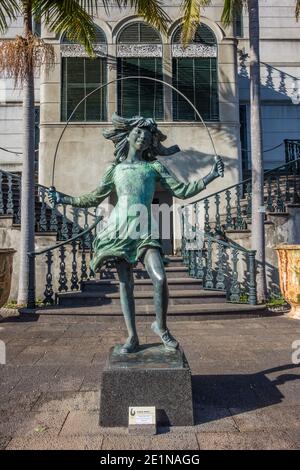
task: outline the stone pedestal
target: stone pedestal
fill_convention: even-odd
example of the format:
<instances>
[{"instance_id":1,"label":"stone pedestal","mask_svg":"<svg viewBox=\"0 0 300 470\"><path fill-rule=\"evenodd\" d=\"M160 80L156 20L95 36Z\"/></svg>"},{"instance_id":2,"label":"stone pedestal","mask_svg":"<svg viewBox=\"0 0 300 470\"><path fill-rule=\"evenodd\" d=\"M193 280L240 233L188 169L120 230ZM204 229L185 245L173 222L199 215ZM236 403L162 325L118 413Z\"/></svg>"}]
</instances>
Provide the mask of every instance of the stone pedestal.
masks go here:
<instances>
[{"instance_id":1,"label":"stone pedestal","mask_svg":"<svg viewBox=\"0 0 300 470\"><path fill-rule=\"evenodd\" d=\"M119 353L121 344L110 349L108 360L102 376L100 407L100 425L105 427L128 426L128 414L129 406L156 406L157 425L187 426L194 425L193 412L191 374L189 366L182 349L174 351L168 351L160 344L143 345L137 353L123 355Z\"/></svg>"}]
</instances>

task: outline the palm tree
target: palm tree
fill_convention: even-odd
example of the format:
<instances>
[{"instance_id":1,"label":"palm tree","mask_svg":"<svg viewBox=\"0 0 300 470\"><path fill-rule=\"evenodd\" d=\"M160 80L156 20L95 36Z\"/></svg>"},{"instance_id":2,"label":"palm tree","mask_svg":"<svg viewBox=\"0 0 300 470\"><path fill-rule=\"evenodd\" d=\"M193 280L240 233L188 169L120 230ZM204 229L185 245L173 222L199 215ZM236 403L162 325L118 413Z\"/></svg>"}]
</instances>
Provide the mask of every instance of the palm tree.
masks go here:
<instances>
[{"instance_id":1,"label":"palm tree","mask_svg":"<svg viewBox=\"0 0 300 470\"><path fill-rule=\"evenodd\" d=\"M261 108L260 101L261 94L260 61L260 38L259 15L259 0L224 0L224 7L222 17L223 24L227 25L233 20L236 14L242 11L243 6L248 7L249 17L250 64L250 111L251 115L250 130L251 137L252 187L252 249L256 250L257 272L257 285L258 301L264 301L267 297L267 291L265 261L265 241L264 218L263 205L264 207L264 172L263 163L262 140ZM300 0L296 0L296 6L295 15L298 21L300 13Z\"/></svg>"}]
</instances>

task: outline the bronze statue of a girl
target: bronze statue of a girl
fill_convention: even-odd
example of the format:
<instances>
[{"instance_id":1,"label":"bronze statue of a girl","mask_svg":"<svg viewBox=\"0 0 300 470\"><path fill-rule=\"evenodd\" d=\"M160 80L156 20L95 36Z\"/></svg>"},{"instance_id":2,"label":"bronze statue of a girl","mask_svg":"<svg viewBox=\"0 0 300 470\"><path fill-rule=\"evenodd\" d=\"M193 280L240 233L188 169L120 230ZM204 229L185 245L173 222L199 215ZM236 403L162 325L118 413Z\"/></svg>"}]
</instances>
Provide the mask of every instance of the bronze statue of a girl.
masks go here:
<instances>
[{"instance_id":1,"label":"bronze statue of a girl","mask_svg":"<svg viewBox=\"0 0 300 470\"><path fill-rule=\"evenodd\" d=\"M163 260L161 243L158 236L153 236L151 210L151 205L156 186L158 182L175 197L185 199L194 196L204 189L211 181L224 174L224 165L221 159L216 160L209 174L200 180L190 183L183 183L171 174L168 170L156 157L174 154L180 150L178 146L167 148L161 144L166 138L158 128L154 120L141 117L126 119L113 114L112 120L113 128L104 131L104 137L114 142L116 162L108 168L98 186L93 192L79 197L72 197L53 190L49 191L49 200L55 204L69 204L75 207L97 207L111 192L116 191L118 200L105 228L98 233L93 243L94 255L90 266L96 273L104 263L111 260L115 261L119 279L121 304L129 337L121 349L123 354L135 352L139 346L138 334L136 330L134 292L133 267L138 260L142 261L154 285L154 302L156 318L151 327L160 338L167 349L177 349L178 343L168 330L166 322L168 303L168 285ZM137 237L137 225L140 221L139 213L128 212L128 208L141 205L147 210L147 218L143 220L142 233Z\"/></svg>"}]
</instances>

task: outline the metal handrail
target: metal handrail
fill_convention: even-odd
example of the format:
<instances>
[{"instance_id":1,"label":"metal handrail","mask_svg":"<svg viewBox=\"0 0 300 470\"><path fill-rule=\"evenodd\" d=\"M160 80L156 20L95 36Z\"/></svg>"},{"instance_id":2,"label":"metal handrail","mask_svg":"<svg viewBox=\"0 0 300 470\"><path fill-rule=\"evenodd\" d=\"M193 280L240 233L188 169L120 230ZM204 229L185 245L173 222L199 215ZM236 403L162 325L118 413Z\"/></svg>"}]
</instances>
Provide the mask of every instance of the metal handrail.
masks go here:
<instances>
[{"instance_id":1,"label":"metal handrail","mask_svg":"<svg viewBox=\"0 0 300 470\"><path fill-rule=\"evenodd\" d=\"M8 172L2 169L0 169L0 173L2 173L6 175L21 181L23 176L15 174L10 172ZM39 183L35 183L35 185L39 188L44 189L42 190L48 191L49 189L50 188L46 186ZM87 214L93 217L94 217L94 214L90 213L92 212L87 211ZM80 209L84 209L84 207L77 207ZM65 195L68 196L70 195Z\"/></svg>"},{"instance_id":2,"label":"metal handrail","mask_svg":"<svg viewBox=\"0 0 300 470\"><path fill-rule=\"evenodd\" d=\"M59 248L67 244L73 244L77 239L83 238L93 230L103 218L103 216L98 216L92 225L82 232L71 238L65 241L56 244L42 250L30 252L27 253L29 262L29 274L28 291L28 295L27 308L31 309L35 309L36 305L35 300L35 257L50 252Z\"/></svg>"},{"instance_id":3,"label":"metal handrail","mask_svg":"<svg viewBox=\"0 0 300 470\"><path fill-rule=\"evenodd\" d=\"M249 250L234 242L228 242L221 239L215 237L209 234L205 234L203 245L206 242L211 244L214 243L219 246L220 245L227 249L244 254L247 257L249 265L249 270L248 297L248 303L251 305L257 305L257 297L256 274L256 250ZM186 258L186 252L194 252L201 251L203 254L203 247L199 248L185 248L186 239L183 233L182 239L184 240L183 247L183 255L184 263L188 266L190 274L191 264L190 257ZM212 285L209 287L203 287L206 289L216 289ZM235 298L231 301L237 302L239 299ZM237 293L230 295L236 297L237 297ZM211 255L206 254L206 257ZM213 282L212 277L210 282Z\"/></svg>"},{"instance_id":4,"label":"metal handrail","mask_svg":"<svg viewBox=\"0 0 300 470\"><path fill-rule=\"evenodd\" d=\"M230 190L250 182L252 181L252 177L250 177L238 183L234 184L214 193L208 195L192 202L185 204L181 206L183 208L203 201L212 197ZM272 169L264 172L264 178L268 176L268 175L281 169L282 168L287 167L295 163L300 162L300 158L299 158L289 162Z\"/></svg>"},{"instance_id":5,"label":"metal handrail","mask_svg":"<svg viewBox=\"0 0 300 470\"><path fill-rule=\"evenodd\" d=\"M59 248L64 245L69 244L75 241L80 238L84 237L94 229L103 218L103 216L98 216L95 220L93 224L85 230L65 241L61 242L39 251L29 252L28 251L28 256L36 256L44 254L49 251L51 251Z\"/></svg>"},{"instance_id":6,"label":"metal handrail","mask_svg":"<svg viewBox=\"0 0 300 470\"><path fill-rule=\"evenodd\" d=\"M232 242L227 242L219 238L217 238L213 236L210 234L205 234L205 238L208 238L214 242L222 245L227 248L233 248L237 249L237 250L247 254L252 253L256 253L256 250L249 250L236 243Z\"/></svg>"}]
</instances>

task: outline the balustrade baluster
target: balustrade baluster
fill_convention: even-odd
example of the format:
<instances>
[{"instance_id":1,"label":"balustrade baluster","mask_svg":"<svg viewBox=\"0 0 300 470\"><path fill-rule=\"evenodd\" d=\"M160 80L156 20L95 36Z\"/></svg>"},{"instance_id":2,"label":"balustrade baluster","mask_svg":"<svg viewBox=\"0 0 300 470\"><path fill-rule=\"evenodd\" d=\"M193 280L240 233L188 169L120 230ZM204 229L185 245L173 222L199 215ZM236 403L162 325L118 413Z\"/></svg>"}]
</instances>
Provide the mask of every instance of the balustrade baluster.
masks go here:
<instances>
[{"instance_id":1,"label":"balustrade baluster","mask_svg":"<svg viewBox=\"0 0 300 470\"><path fill-rule=\"evenodd\" d=\"M41 206L39 223L39 227L40 231L47 231L47 227L46 208L45 200L46 196L46 192L45 188L41 187L39 189L39 194L41 201Z\"/></svg>"},{"instance_id":2,"label":"balustrade baluster","mask_svg":"<svg viewBox=\"0 0 300 470\"><path fill-rule=\"evenodd\" d=\"M252 187L251 183L248 183L246 187L246 196L247 202L246 215L248 219L250 219L252 214Z\"/></svg>"},{"instance_id":3,"label":"balustrade baluster","mask_svg":"<svg viewBox=\"0 0 300 470\"><path fill-rule=\"evenodd\" d=\"M293 204L297 204L297 203L299 199L297 192L297 177L294 173L293 178Z\"/></svg>"},{"instance_id":4,"label":"balustrade baluster","mask_svg":"<svg viewBox=\"0 0 300 470\"><path fill-rule=\"evenodd\" d=\"M214 287L214 282L212 264L212 241L210 237L208 237L207 244L206 264L205 283L205 288L209 289L213 289Z\"/></svg>"},{"instance_id":5,"label":"balustrade baluster","mask_svg":"<svg viewBox=\"0 0 300 470\"><path fill-rule=\"evenodd\" d=\"M85 231L88 227L88 210L86 207L85 209L81 209L79 210L79 214L83 213L82 214L83 220L83 230ZM89 239L88 235L84 235L82 239L82 244L86 247L84 248L89 248Z\"/></svg>"},{"instance_id":6,"label":"balustrade baluster","mask_svg":"<svg viewBox=\"0 0 300 470\"><path fill-rule=\"evenodd\" d=\"M187 251L187 262L188 272L191 277L191 251L189 248Z\"/></svg>"},{"instance_id":7,"label":"balustrade baluster","mask_svg":"<svg viewBox=\"0 0 300 470\"><path fill-rule=\"evenodd\" d=\"M68 290L67 281L66 267L65 263L66 255L66 250L64 245L62 245L59 249L59 256L60 260L59 271L59 289L58 287L59 292L66 291Z\"/></svg>"},{"instance_id":8,"label":"balustrade baluster","mask_svg":"<svg viewBox=\"0 0 300 470\"><path fill-rule=\"evenodd\" d=\"M58 217L57 206L55 205L53 205L51 209L50 226L50 231L54 231L57 232L58 230Z\"/></svg>"},{"instance_id":9,"label":"balustrade baluster","mask_svg":"<svg viewBox=\"0 0 300 470\"><path fill-rule=\"evenodd\" d=\"M277 176L277 189L276 194L277 192L276 208L277 212L284 212L285 208L285 203L283 198L281 189L280 184L281 184L281 180L280 176Z\"/></svg>"},{"instance_id":10,"label":"balustrade baluster","mask_svg":"<svg viewBox=\"0 0 300 470\"><path fill-rule=\"evenodd\" d=\"M194 249L190 250L191 256L190 273L191 277L196 278L196 251L197 250Z\"/></svg>"},{"instance_id":11,"label":"balustrade baluster","mask_svg":"<svg viewBox=\"0 0 300 470\"><path fill-rule=\"evenodd\" d=\"M227 229L231 229L233 227L233 223L231 211L231 192L230 190L226 190L225 196L226 198L226 227Z\"/></svg>"},{"instance_id":12,"label":"balustrade baluster","mask_svg":"<svg viewBox=\"0 0 300 470\"><path fill-rule=\"evenodd\" d=\"M215 230L217 233L221 233L222 231L220 215L220 194L217 193L215 196L215 200L216 214L215 218L216 220L215 226Z\"/></svg>"},{"instance_id":13,"label":"balustrade baluster","mask_svg":"<svg viewBox=\"0 0 300 470\"><path fill-rule=\"evenodd\" d=\"M89 213L88 208L84 208L83 210L84 226L84 230L88 229L89 224L88 221Z\"/></svg>"},{"instance_id":14,"label":"balustrade baluster","mask_svg":"<svg viewBox=\"0 0 300 470\"><path fill-rule=\"evenodd\" d=\"M183 260L183 264L186 265L187 265L187 255L186 244L186 240L184 236L182 236L182 242L181 253Z\"/></svg>"},{"instance_id":15,"label":"balustrade baluster","mask_svg":"<svg viewBox=\"0 0 300 470\"><path fill-rule=\"evenodd\" d=\"M235 229L240 230L244 229L245 227L245 226L242 214L241 203L241 187L240 185L236 187L236 199L237 213L235 225Z\"/></svg>"},{"instance_id":16,"label":"balustrade baluster","mask_svg":"<svg viewBox=\"0 0 300 470\"><path fill-rule=\"evenodd\" d=\"M251 251L248 253L249 271L249 296L248 303L252 305L256 305L257 303L257 295L256 274L256 260L255 262L256 251Z\"/></svg>"},{"instance_id":17,"label":"balustrade baluster","mask_svg":"<svg viewBox=\"0 0 300 470\"><path fill-rule=\"evenodd\" d=\"M205 275L204 270L204 265L203 260L204 258L202 249L201 249L197 251L197 255L196 272L196 277L203 282L204 276Z\"/></svg>"},{"instance_id":18,"label":"balustrade baluster","mask_svg":"<svg viewBox=\"0 0 300 470\"><path fill-rule=\"evenodd\" d=\"M224 247L220 242L218 245L218 265L216 279L217 283L216 284L216 289L225 290L225 280L224 263L224 259L223 261L224 255Z\"/></svg>"},{"instance_id":19,"label":"balustrade baluster","mask_svg":"<svg viewBox=\"0 0 300 470\"><path fill-rule=\"evenodd\" d=\"M4 215L4 210L3 193L3 175L1 171L0 172L0 215Z\"/></svg>"},{"instance_id":20,"label":"balustrade baluster","mask_svg":"<svg viewBox=\"0 0 300 470\"><path fill-rule=\"evenodd\" d=\"M267 199L266 203L267 209L269 212L273 212L273 205L272 188L272 179L270 176L267 180Z\"/></svg>"},{"instance_id":21,"label":"balustrade baluster","mask_svg":"<svg viewBox=\"0 0 300 470\"><path fill-rule=\"evenodd\" d=\"M66 213L66 207L67 206L63 205L62 223L61 230L61 236L63 240L67 240L69 238L68 233L68 227Z\"/></svg>"},{"instance_id":22,"label":"balustrade baluster","mask_svg":"<svg viewBox=\"0 0 300 470\"><path fill-rule=\"evenodd\" d=\"M72 242L72 264L71 283L71 290L78 290L79 288L78 276L77 271L77 244L76 240Z\"/></svg>"},{"instance_id":23,"label":"balustrade baluster","mask_svg":"<svg viewBox=\"0 0 300 470\"><path fill-rule=\"evenodd\" d=\"M54 296L52 281L53 280L52 273L53 255L51 250L48 250L46 254L46 261L47 269L46 278L46 282L44 294L44 298L43 302L46 306L48 304L52 305L54 304L54 300L53 296Z\"/></svg>"},{"instance_id":24,"label":"balustrade baluster","mask_svg":"<svg viewBox=\"0 0 300 470\"><path fill-rule=\"evenodd\" d=\"M74 207L73 210L73 215L72 232L72 237L73 237L79 234L80 230L79 223L78 224L79 218L79 208Z\"/></svg>"},{"instance_id":25,"label":"balustrade baluster","mask_svg":"<svg viewBox=\"0 0 300 470\"><path fill-rule=\"evenodd\" d=\"M12 186L13 184L12 176L9 174L7 178L8 188L7 200L6 213L10 215L13 215L14 213L13 194Z\"/></svg>"},{"instance_id":26,"label":"balustrade baluster","mask_svg":"<svg viewBox=\"0 0 300 470\"><path fill-rule=\"evenodd\" d=\"M82 285L82 282L88 279L87 269L86 256L85 240L82 239L82 244L81 249L82 247L81 258L81 278L80 276L81 283Z\"/></svg>"},{"instance_id":27,"label":"balustrade baluster","mask_svg":"<svg viewBox=\"0 0 300 470\"><path fill-rule=\"evenodd\" d=\"M230 301L233 302L239 302L240 300L240 287L238 281L238 250L234 248L232 248L232 272L231 276L230 297Z\"/></svg>"},{"instance_id":28,"label":"balustrade baluster","mask_svg":"<svg viewBox=\"0 0 300 470\"><path fill-rule=\"evenodd\" d=\"M204 202L205 220L204 229L207 234L211 232L210 222L209 211L209 202L208 198L205 198Z\"/></svg>"},{"instance_id":29,"label":"balustrade baluster","mask_svg":"<svg viewBox=\"0 0 300 470\"><path fill-rule=\"evenodd\" d=\"M19 178L18 181L18 196L19 194L18 206L16 216L16 224L21 224L21 178Z\"/></svg>"},{"instance_id":30,"label":"balustrade baluster","mask_svg":"<svg viewBox=\"0 0 300 470\"><path fill-rule=\"evenodd\" d=\"M199 203L195 203L195 228L197 230L195 231L200 230L200 212ZM201 228L202 230L202 227Z\"/></svg>"},{"instance_id":31,"label":"balustrade baluster","mask_svg":"<svg viewBox=\"0 0 300 470\"><path fill-rule=\"evenodd\" d=\"M289 203L291 199L290 187L290 183L289 174L287 174L285 178L285 198L287 203Z\"/></svg>"}]
</instances>

